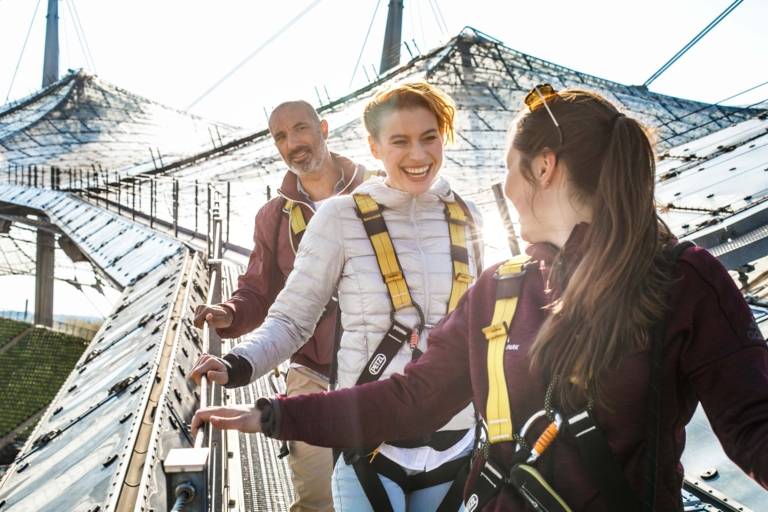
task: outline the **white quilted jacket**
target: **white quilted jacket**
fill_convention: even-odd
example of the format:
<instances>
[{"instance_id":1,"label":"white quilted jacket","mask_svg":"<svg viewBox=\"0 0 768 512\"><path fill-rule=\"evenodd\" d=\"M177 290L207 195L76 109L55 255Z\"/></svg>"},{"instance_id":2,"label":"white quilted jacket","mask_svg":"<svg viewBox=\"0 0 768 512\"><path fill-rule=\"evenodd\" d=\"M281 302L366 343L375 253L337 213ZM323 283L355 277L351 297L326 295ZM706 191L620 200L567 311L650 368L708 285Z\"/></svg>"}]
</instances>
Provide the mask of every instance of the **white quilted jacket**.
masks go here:
<instances>
[{"instance_id":1,"label":"white quilted jacket","mask_svg":"<svg viewBox=\"0 0 768 512\"><path fill-rule=\"evenodd\" d=\"M356 213L353 197L346 195L326 200L310 221L299 248L292 272L261 326L231 351L248 359L254 369L253 381L289 357L309 338L334 291L338 288L343 331L338 356L338 388L352 387L390 325L391 303L370 242ZM448 181L439 178L425 194L414 196L386 186L381 178L373 178L358 187L355 192L368 194L383 207L383 215L414 301L422 307L427 325L419 341L420 350L425 350L429 327L435 324L445 315L452 285L452 262L450 256L450 242L443 201L454 201ZM411 351L406 343L388 366L381 379L400 372L411 359ZM470 405L442 428L457 431L468 428L475 422ZM416 326L419 317L412 307L397 313L397 320L407 326ZM471 273L477 272L472 244L468 242ZM480 230L480 213L470 204L472 215ZM472 239L467 227L467 241Z\"/></svg>"}]
</instances>

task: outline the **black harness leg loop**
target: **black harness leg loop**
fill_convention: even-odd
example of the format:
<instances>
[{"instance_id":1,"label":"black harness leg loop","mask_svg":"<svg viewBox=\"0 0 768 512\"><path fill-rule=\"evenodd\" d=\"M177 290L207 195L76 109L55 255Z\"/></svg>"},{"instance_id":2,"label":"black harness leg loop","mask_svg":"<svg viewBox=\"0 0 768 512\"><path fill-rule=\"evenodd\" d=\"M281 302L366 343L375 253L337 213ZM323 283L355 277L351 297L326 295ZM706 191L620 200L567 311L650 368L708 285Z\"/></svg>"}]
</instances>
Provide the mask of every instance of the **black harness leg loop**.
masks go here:
<instances>
[{"instance_id":1,"label":"black harness leg loop","mask_svg":"<svg viewBox=\"0 0 768 512\"><path fill-rule=\"evenodd\" d=\"M353 468L361 486L371 506L375 512L394 512L388 496L378 473L363 455L358 457L356 461L351 464Z\"/></svg>"}]
</instances>

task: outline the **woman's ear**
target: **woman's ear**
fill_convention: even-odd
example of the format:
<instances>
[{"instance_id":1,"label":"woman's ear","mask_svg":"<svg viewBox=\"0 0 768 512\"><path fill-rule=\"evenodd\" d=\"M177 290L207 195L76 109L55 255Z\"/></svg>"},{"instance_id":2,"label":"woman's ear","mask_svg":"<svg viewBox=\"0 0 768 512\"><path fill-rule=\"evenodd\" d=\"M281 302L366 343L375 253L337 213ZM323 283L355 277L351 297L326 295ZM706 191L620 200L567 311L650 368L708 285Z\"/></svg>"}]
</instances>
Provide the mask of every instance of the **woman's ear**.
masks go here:
<instances>
[{"instance_id":1,"label":"woman's ear","mask_svg":"<svg viewBox=\"0 0 768 512\"><path fill-rule=\"evenodd\" d=\"M380 159L378 147L377 143L375 139L372 135L368 135L368 142L370 150L371 153L374 158L379 159Z\"/></svg>"},{"instance_id":2,"label":"woman's ear","mask_svg":"<svg viewBox=\"0 0 768 512\"><path fill-rule=\"evenodd\" d=\"M556 177L559 171L557 164L558 160L556 154L552 151L546 148L533 160L533 173L536 180L539 185L545 188L549 186Z\"/></svg>"}]
</instances>

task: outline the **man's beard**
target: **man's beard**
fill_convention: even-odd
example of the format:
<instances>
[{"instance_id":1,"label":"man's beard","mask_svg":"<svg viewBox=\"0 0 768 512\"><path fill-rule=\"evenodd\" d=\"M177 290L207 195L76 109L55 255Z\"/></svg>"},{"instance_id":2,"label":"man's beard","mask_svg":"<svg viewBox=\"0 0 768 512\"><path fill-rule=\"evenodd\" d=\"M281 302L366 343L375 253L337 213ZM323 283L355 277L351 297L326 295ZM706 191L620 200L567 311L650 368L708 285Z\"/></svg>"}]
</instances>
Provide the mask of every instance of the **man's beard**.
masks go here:
<instances>
[{"instance_id":1,"label":"man's beard","mask_svg":"<svg viewBox=\"0 0 768 512\"><path fill-rule=\"evenodd\" d=\"M324 160L324 153L308 146L303 146L292 151L288 156L289 169L300 176L311 175L319 171ZM300 162L294 162L294 156L303 152L309 153L307 158Z\"/></svg>"}]
</instances>

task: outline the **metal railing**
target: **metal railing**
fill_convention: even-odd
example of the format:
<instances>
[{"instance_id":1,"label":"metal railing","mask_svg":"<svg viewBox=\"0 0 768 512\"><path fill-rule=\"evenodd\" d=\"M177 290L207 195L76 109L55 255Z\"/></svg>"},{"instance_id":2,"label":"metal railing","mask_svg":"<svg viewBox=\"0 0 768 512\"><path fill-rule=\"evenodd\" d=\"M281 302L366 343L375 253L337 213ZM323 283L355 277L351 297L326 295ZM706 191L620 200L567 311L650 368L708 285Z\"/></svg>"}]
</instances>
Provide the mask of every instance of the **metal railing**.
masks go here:
<instances>
[{"instance_id":1,"label":"metal railing","mask_svg":"<svg viewBox=\"0 0 768 512\"><path fill-rule=\"evenodd\" d=\"M227 460L226 438L221 431L213 429L208 422L197 432L192 448L175 448L170 451L164 463L164 468L166 475L166 493L169 511L202 512L224 510L224 504L228 501L225 493L227 488L224 478ZM222 278L221 259L223 247L222 240L222 223L218 211L214 209L212 217L212 236L210 240L208 255L209 285L206 301L208 305L221 302L221 282ZM200 407L222 405L223 392L222 387L210 381L204 375L201 379ZM216 356L221 356L221 340L216 331L204 323L202 331L203 351Z\"/></svg>"},{"instance_id":2,"label":"metal railing","mask_svg":"<svg viewBox=\"0 0 768 512\"><path fill-rule=\"evenodd\" d=\"M231 183L221 181L204 181L191 178L181 178L152 174L128 174L102 169L100 165L94 165L89 169L31 165L23 166L8 164L5 172L0 175L9 184L71 192L94 204L132 219L144 222L152 228L162 228L178 237L180 233L200 239L206 239L208 247L213 236L213 211L219 212L223 224L222 237L224 248L248 255L249 251L229 243L231 212Z\"/></svg>"}]
</instances>

